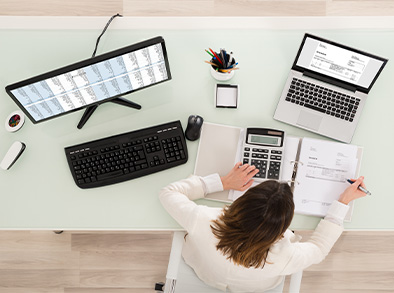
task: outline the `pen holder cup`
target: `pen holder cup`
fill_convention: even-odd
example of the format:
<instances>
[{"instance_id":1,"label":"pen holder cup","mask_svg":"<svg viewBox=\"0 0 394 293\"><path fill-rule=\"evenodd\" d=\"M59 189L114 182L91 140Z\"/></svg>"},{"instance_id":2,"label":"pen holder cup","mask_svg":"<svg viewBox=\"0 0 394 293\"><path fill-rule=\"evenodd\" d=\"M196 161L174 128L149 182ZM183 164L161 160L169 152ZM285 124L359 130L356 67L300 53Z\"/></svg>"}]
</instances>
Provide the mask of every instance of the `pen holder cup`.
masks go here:
<instances>
[{"instance_id":1,"label":"pen holder cup","mask_svg":"<svg viewBox=\"0 0 394 293\"><path fill-rule=\"evenodd\" d=\"M217 68L219 68L213 65L209 67L211 68L210 69L212 77L219 81L225 81L229 80L234 76L235 72L234 70L228 72L224 72L216 71ZM211 59L210 62L217 64L218 64L218 61L213 59ZM235 59L233 59L230 66L236 63ZM229 58L229 56L230 55L226 54L226 57ZM221 68L223 67L219 67Z\"/></svg>"}]
</instances>

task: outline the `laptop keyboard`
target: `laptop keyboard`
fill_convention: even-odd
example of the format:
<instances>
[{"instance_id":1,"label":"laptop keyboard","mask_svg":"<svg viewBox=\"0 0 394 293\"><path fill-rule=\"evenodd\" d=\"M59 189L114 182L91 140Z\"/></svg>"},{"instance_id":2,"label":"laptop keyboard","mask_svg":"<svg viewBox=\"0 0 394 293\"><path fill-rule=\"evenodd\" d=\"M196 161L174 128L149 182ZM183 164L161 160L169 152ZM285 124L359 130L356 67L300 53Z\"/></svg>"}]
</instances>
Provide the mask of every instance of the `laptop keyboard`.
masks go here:
<instances>
[{"instance_id":1,"label":"laptop keyboard","mask_svg":"<svg viewBox=\"0 0 394 293\"><path fill-rule=\"evenodd\" d=\"M286 101L327 114L346 121L353 122L357 110L360 102L359 98L341 93L327 88L295 78L293 78L289 90L285 99Z\"/></svg>"}]
</instances>

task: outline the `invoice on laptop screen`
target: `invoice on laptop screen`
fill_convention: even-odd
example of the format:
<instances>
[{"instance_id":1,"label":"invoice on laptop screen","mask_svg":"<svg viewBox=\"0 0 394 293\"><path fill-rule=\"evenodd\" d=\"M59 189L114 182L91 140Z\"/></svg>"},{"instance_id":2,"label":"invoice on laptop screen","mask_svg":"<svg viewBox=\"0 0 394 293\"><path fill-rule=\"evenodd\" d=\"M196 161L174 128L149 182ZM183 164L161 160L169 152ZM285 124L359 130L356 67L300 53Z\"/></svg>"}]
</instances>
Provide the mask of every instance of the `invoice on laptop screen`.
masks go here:
<instances>
[{"instance_id":1,"label":"invoice on laptop screen","mask_svg":"<svg viewBox=\"0 0 394 293\"><path fill-rule=\"evenodd\" d=\"M296 64L297 66L328 76L368 89L384 64L383 61L364 54L316 39L310 37L306 37L305 41Z\"/></svg>"}]
</instances>

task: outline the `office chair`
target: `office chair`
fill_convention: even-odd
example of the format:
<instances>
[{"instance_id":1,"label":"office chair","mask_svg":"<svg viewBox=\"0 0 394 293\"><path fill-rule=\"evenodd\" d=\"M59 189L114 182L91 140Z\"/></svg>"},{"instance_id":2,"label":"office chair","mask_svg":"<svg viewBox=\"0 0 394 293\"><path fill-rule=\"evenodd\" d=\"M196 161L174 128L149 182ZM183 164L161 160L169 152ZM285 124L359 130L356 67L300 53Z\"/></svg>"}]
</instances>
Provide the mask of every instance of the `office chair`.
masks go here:
<instances>
[{"instance_id":1,"label":"office chair","mask_svg":"<svg viewBox=\"0 0 394 293\"><path fill-rule=\"evenodd\" d=\"M222 293L224 292L209 286L199 279L192 268L185 263L181 254L186 232L182 231L178 231L174 233L169 262L167 271L165 284L161 283L156 283L156 290L163 291L162 288L164 285L164 293L202 293L200 292L209 293ZM299 293L301 284L302 274L304 272L300 271L290 276L289 293ZM283 279L283 282L273 289L267 291L264 293L282 293L283 291L285 279Z\"/></svg>"}]
</instances>

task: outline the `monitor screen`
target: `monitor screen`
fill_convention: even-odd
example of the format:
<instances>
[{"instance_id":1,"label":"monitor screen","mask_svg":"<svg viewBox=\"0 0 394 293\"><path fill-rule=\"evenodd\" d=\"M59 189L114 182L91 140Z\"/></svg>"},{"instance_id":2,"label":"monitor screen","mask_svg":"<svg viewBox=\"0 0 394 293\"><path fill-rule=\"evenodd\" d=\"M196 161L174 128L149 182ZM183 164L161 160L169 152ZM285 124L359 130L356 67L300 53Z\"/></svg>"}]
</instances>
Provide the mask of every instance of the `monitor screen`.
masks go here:
<instances>
[{"instance_id":1,"label":"monitor screen","mask_svg":"<svg viewBox=\"0 0 394 293\"><path fill-rule=\"evenodd\" d=\"M164 40L161 36L135 44L86 60L7 86L6 91L31 120L35 123L44 121L95 104L99 104L109 100L171 79L170 70Z\"/></svg>"},{"instance_id":2,"label":"monitor screen","mask_svg":"<svg viewBox=\"0 0 394 293\"><path fill-rule=\"evenodd\" d=\"M368 91L380 73L388 60L383 58L327 40L314 36L306 34L304 38L295 62L295 66L324 76L331 77L343 82L356 86L359 90Z\"/></svg>"}]
</instances>

